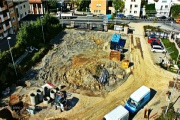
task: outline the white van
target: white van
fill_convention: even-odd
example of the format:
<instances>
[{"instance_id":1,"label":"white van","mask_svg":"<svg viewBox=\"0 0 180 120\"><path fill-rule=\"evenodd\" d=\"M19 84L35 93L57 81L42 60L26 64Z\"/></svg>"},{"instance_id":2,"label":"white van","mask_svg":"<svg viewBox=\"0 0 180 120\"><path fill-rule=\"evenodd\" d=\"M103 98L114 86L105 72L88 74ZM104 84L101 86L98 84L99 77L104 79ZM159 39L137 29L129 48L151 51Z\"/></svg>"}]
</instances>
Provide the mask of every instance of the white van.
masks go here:
<instances>
[{"instance_id":1,"label":"white van","mask_svg":"<svg viewBox=\"0 0 180 120\"><path fill-rule=\"evenodd\" d=\"M151 51L154 52L156 52L165 53L166 51L163 46L159 45L152 45Z\"/></svg>"},{"instance_id":2,"label":"white van","mask_svg":"<svg viewBox=\"0 0 180 120\"><path fill-rule=\"evenodd\" d=\"M129 111L125 109L122 105L120 105L114 109L104 116L103 120L129 120Z\"/></svg>"}]
</instances>

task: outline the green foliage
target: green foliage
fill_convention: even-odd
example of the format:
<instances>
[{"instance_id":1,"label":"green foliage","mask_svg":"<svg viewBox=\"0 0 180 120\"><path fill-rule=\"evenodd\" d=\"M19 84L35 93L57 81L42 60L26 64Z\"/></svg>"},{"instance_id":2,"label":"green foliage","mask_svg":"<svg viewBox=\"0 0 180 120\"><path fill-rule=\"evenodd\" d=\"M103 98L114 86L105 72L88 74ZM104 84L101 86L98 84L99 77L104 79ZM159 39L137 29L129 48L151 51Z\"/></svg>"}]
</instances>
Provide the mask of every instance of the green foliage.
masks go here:
<instances>
[{"instance_id":1,"label":"green foliage","mask_svg":"<svg viewBox=\"0 0 180 120\"><path fill-rule=\"evenodd\" d=\"M170 108L172 109L169 109L166 115L166 119L164 117L164 111L162 115L161 113L161 116L155 120L175 120L177 117L178 119L178 112L177 114L174 110L174 107ZM172 106L172 103L169 105Z\"/></svg>"},{"instance_id":2,"label":"green foliage","mask_svg":"<svg viewBox=\"0 0 180 120\"><path fill-rule=\"evenodd\" d=\"M174 42L171 42L167 39L161 39L165 47L166 48L170 48L170 51L174 51L174 52L170 54L171 58L176 61L176 60L178 56L178 51L176 47Z\"/></svg>"},{"instance_id":3,"label":"green foliage","mask_svg":"<svg viewBox=\"0 0 180 120\"><path fill-rule=\"evenodd\" d=\"M118 11L121 12L122 12L124 8L125 4L123 0L113 0L113 4L116 11L120 10Z\"/></svg>"},{"instance_id":4,"label":"green foliage","mask_svg":"<svg viewBox=\"0 0 180 120\"><path fill-rule=\"evenodd\" d=\"M180 18L180 5L173 5L171 9L172 17L176 18Z\"/></svg>"},{"instance_id":5,"label":"green foliage","mask_svg":"<svg viewBox=\"0 0 180 120\"><path fill-rule=\"evenodd\" d=\"M153 4L147 4L145 5L146 9L145 7L146 14L156 14L155 3Z\"/></svg>"},{"instance_id":6,"label":"green foliage","mask_svg":"<svg viewBox=\"0 0 180 120\"><path fill-rule=\"evenodd\" d=\"M57 4L58 0L48 0L47 2L49 7L52 8L57 8Z\"/></svg>"},{"instance_id":7,"label":"green foliage","mask_svg":"<svg viewBox=\"0 0 180 120\"><path fill-rule=\"evenodd\" d=\"M0 85L1 85L0 89L0 93L6 87L5 84L8 83L8 86L12 84L12 83L16 83L17 80L24 75L25 71L26 71L34 65L36 64L36 62L40 61L43 56L47 53L50 48L51 48L49 44L46 44L52 39L63 30L60 24L58 19L48 14L46 14L42 20L38 18L36 22L30 22L32 23L28 25L24 25L20 28L16 37L16 42L15 46L11 48L14 60L18 59L22 54L24 54L26 48L30 46L33 46L39 49L39 51L35 53L28 54L28 55L25 59L24 58L21 64L17 66L16 67L18 74L18 76L16 76L14 68L12 64L12 61L9 50L7 51L0 52ZM44 31L44 33L46 41L46 43L44 43L42 33L42 26L43 25ZM41 23L42 21L42 25L41 25Z\"/></svg>"},{"instance_id":8,"label":"green foliage","mask_svg":"<svg viewBox=\"0 0 180 120\"><path fill-rule=\"evenodd\" d=\"M144 27L144 31L147 31L145 30L150 29L152 31L159 32L163 32L163 30L157 27L152 26L148 25L147 25L145 26Z\"/></svg>"},{"instance_id":9,"label":"green foliage","mask_svg":"<svg viewBox=\"0 0 180 120\"><path fill-rule=\"evenodd\" d=\"M153 23L156 23L157 22L157 18L154 18L153 21Z\"/></svg>"}]
</instances>

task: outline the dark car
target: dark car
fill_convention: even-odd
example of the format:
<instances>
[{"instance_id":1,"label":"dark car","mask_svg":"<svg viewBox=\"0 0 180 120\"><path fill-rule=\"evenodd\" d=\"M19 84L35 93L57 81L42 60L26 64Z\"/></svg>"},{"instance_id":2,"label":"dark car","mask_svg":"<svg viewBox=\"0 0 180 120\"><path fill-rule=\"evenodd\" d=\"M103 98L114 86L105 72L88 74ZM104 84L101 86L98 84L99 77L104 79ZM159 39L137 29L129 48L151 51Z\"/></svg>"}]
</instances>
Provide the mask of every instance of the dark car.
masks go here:
<instances>
[{"instance_id":1,"label":"dark car","mask_svg":"<svg viewBox=\"0 0 180 120\"><path fill-rule=\"evenodd\" d=\"M141 16L141 19L147 19L147 16Z\"/></svg>"},{"instance_id":2,"label":"dark car","mask_svg":"<svg viewBox=\"0 0 180 120\"><path fill-rule=\"evenodd\" d=\"M157 38L153 32L154 35L150 35L148 38L148 39L152 39L152 38L156 39Z\"/></svg>"},{"instance_id":3,"label":"dark car","mask_svg":"<svg viewBox=\"0 0 180 120\"><path fill-rule=\"evenodd\" d=\"M151 47L154 45L158 45L162 47L163 47L162 43L159 41L160 42L156 41L152 41L151 43Z\"/></svg>"},{"instance_id":4,"label":"dark car","mask_svg":"<svg viewBox=\"0 0 180 120\"><path fill-rule=\"evenodd\" d=\"M169 17L168 20L169 21L174 21L174 18L173 17Z\"/></svg>"},{"instance_id":5,"label":"dark car","mask_svg":"<svg viewBox=\"0 0 180 120\"><path fill-rule=\"evenodd\" d=\"M167 19L166 16L162 16L158 18L161 20L166 20Z\"/></svg>"}]
</instances>

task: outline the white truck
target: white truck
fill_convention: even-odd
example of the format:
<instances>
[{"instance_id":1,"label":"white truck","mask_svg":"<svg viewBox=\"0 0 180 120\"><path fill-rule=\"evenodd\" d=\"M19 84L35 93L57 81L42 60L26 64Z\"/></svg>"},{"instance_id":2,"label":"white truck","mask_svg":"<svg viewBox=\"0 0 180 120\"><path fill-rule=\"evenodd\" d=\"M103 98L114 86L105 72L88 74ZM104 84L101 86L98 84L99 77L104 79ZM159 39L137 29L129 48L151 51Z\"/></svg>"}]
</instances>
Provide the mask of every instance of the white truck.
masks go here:
<instances>
[{"instance_id":1,"label":"white truck","mask_svg":"<svg viewBox=\"0 0 180 120\"><path fill-rule=\"evenodd\" d=\"M73 15L73 13L61 13L59 10L56 14L56 17L59 17L65 19L70 19Z\"/></svg>"},{"instance_id":2,"label":"white truck","mask_svg":"<svg viewBox=\"0 0 180 120\"><path fill-rule=\"evenodd\" d=\"M125 109L122 105L117 106L115 109L114 109L104 116L103 120L129 120L129 111Z\"/></svg>"}]
</instances>

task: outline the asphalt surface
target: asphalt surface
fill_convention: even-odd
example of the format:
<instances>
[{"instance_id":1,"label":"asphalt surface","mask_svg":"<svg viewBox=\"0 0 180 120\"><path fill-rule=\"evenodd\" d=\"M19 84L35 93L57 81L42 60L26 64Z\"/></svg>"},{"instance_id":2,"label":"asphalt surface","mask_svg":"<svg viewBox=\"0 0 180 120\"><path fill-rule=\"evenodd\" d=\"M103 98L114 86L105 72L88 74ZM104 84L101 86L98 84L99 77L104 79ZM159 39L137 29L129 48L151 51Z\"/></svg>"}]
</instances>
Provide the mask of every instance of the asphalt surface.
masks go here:
<instances>
[{"instance_id":1,"label":"asphalt surface","mask_svg":"<svg viewBox=\"0 0 180 120\"><path fill-rule=\"evenodd\" d=\"M0 40L0 50L3 51L9 50L8 41L7 43L7 38L3 38L5 39ZM7 36L12 38L11 39L10 41L9 39L10 47L11 47L15 45L16 41L16 35L14 34ZM13 51L12 50L12 52L13 52Z\"/></svg>"}]
</instances>

